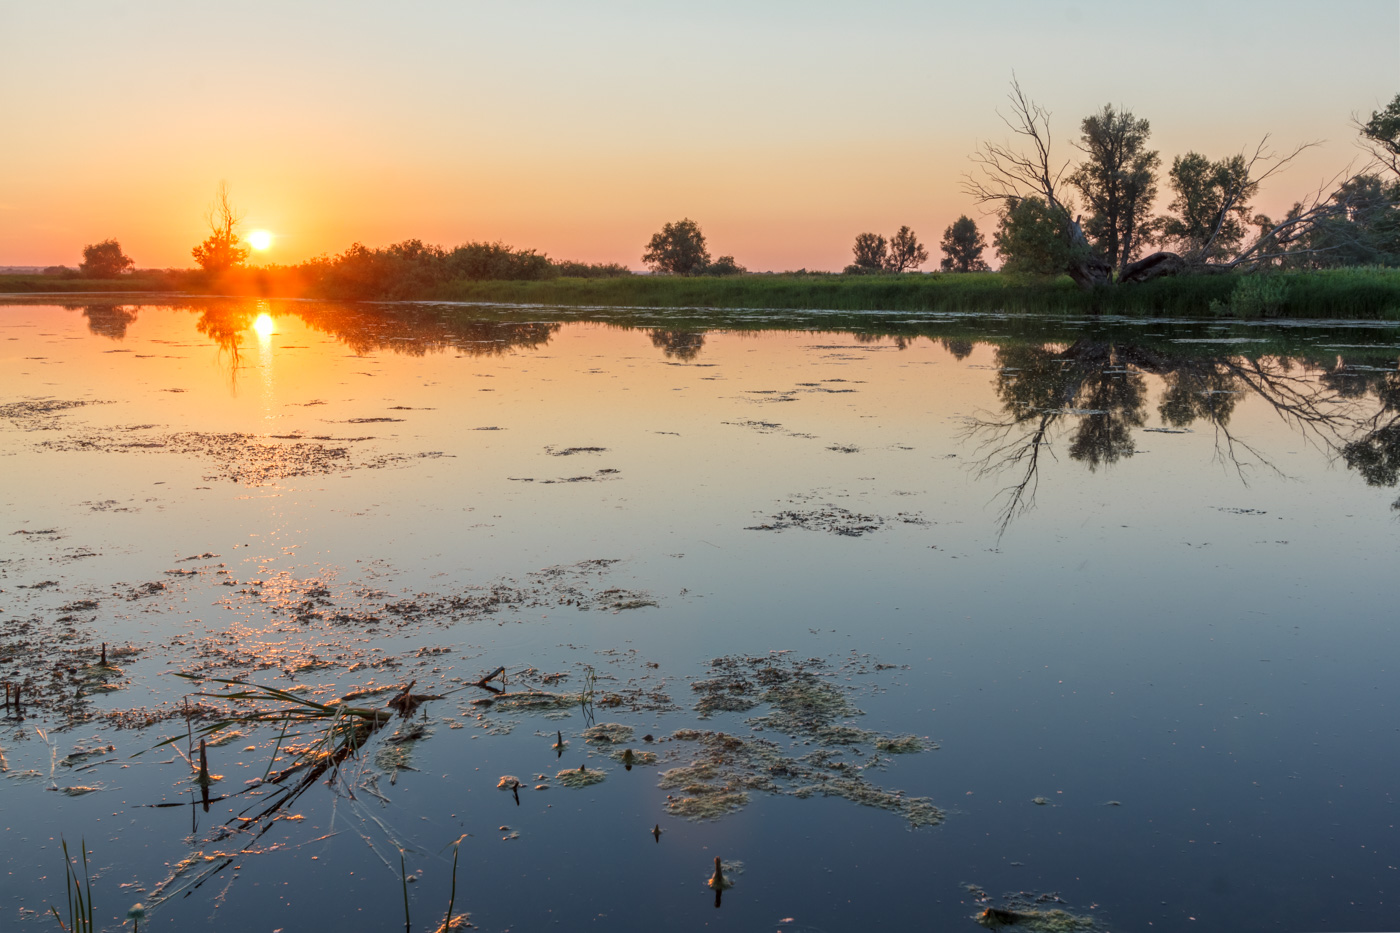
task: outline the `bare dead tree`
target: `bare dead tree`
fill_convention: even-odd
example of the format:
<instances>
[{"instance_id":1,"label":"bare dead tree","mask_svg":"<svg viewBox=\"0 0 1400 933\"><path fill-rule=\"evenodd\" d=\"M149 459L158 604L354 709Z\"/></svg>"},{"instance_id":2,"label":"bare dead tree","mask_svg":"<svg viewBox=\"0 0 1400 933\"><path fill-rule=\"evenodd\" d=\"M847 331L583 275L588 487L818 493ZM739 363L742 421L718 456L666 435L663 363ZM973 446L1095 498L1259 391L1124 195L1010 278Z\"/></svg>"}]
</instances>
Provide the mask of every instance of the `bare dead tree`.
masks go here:
<instances>
[{"instance_id":1,"label":"bare dead tree","mask_svg":"<svg viewBox=\"0 0 1400 933\"><path fill-rule=\"evenodd\" d=\"M1077 258L1067 272L1083 288L1111 281L1112 266L1092 255L1079 221L1072 216L1071 208L1061 194L1066 175L1070 171L1071 159L1060 161L1052 155L1051 113L1027 97L1013 73L1009 98L1011 109L1009 116L998 111L998 115L1015 136L1022 137L1022 148L1010 142L1000 144L984 141L971 157L977 169L964 177L963 190L981 204L997 204L1009 207L1028 197L1041 197L1054 213L1063 219L1063 235L1071 246L1076 247Z\"/></svg>"}]
</instances>

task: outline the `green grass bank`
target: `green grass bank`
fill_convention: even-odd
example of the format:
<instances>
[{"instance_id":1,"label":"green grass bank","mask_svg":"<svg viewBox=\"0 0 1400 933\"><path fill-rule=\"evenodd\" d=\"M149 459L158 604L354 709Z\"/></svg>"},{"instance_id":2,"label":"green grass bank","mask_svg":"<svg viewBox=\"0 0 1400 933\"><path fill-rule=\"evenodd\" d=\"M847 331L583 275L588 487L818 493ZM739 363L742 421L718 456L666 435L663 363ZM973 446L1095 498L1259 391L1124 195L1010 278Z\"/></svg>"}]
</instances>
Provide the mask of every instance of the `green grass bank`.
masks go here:
<instances>
[{"instance_id":1,"label":"green grass bank","mask_svg":"<svg viewBox=\"0 0 1400 933\"><path fill-rule=\"evenodd\" d=\"M1253 319L1288 318L1400 320L1400 268L1352 268L1243 275L1225 274L1171 277L1146 283L1084 291L1065 278L1049 280L994 273L866 276L787 274L754 274L723 277L624 276L604 278L555 277L529 281L460 279L397 291L394 297L418 300L581 307L794 310L1079 314ZM45 276L0 276L0 293L159 292L293 298L381 298L386 296L323 294L316 281L275 270L251 270L211 283L197 273L172 272L104 280L71 279Z\"/></svg>"}]
</instances>

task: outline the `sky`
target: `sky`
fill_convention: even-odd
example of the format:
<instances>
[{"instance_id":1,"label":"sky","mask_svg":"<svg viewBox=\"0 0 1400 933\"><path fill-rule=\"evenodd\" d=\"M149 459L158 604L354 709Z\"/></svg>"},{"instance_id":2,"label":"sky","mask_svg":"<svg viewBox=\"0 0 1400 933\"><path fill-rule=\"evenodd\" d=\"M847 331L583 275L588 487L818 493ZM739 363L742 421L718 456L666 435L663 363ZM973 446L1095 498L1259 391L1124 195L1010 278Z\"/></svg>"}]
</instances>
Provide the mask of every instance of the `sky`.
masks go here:
<instances>
[{"instance_id":1,"label":"sky","mask_svg":"<svg viewBox=\"0 0 1400 933\"><path fill-rule=\"evenodd\" d=\"M139 267L189 267L191 247L208 235L203 216L221 180L244 215L244 231L269 230L276 238L254 261L284 263L412 238L448 246L482 239L540 251L554 258L641 266L646 241L666 222L688 217L701 224L713 256L731 255L750 270L839 269L850 261L855 234L913 227L938 262L941 232L964 213L990 235L996 220L961 190L979 141L1009 138L1001 119L1013 73L1031 97L1050 111L1058 154L1068 159L1080 119L1110 102L1148 120L1165 167L1191 149L1215 159L1254 147L1266 133L1279 151L1321 140L1259 194L1255 208L1274 215L1363 158L1351 120L1385 106L1400 90L1400 3L1395 0L1178 0L1170 4L1050 0L955 2L712 0L708 3L430 0L399 2L0 1L0 265L78 265L84 245L115 237Z\"/></svg>"}]
</instances>

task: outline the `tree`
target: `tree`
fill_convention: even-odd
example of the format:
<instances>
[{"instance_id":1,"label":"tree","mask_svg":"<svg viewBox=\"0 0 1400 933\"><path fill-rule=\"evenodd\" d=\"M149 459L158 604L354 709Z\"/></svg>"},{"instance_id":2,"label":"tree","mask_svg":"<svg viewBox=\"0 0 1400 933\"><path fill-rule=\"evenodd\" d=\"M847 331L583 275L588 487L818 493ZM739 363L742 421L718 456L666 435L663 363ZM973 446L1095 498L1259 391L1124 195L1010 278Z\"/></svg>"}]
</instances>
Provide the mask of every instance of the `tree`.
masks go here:
<instances>
[{"instance_id":1,"label":"tree","mask_svg":"<svg viewBox=\"0 0 1400 933\"><path fill-rule=\"evenodd\" d=\"M1096 253L1121 275L1129 263L1138 257L1152 233L1151 207L1156 194L1156 170L1160 164L1159 153L1145 149L1150 130L1149 121L1136 119L1129 111L1116 111L1112 105L1106 105L1099 113L1088 116L1081 123L1082 135L1078 148L1088 156L1068 179L1083 198L1090 216L1084 222L1084 231Z\"/></svg>"},{"instance_id":2,"label":"tree","mask_svg":"<svg viewBox=\"0 0 1400 933\"><path fill-rule=\"evenodd\" d=\"M205 271L216 273L240 266L245 262L249 253L249 248L242 245L236 229L244 216L230 205L227 182L221 181L217 187L215 197L205 215L211 234L204 242L192 249L192 256Z\"/></svg>"},{"instance_id":3,"label":"tree","mask_svg":"<svg viewBox=\"0 0 1400 933\"><path fill-rule=\"evenodd\" d=\"M987 245L985 239L972 218L962 215L945 230L940 246L945 255L939 267L945 272L969 272L986 271L988 267L981 257Z\"/></svg>"},{"instance_id":4,"label":"tree","mask_svg":"<svg viewBox=\"0 0 1400 933\"><path fill-rule=\"evenodd\" d=\"M1400 177L1400 95L1398 95L1382 110L1373 112L1370 119L1364 123L1355 121L1363 139L1363 144L1378 161Z\"/></svg>"},{"instance_id":5,"label":"tree","mask_svg":"<svg viewBox=\"0 0 1400 933\"><path fill-rule=\"evenodd\" d=\"M1013 77L1009 96L1013 116L1001 118L1016 136L1022 136L1030 150L985 141L972 157L979 170L977 174L966 176L963 189L981 203L1002 203L1001 227L995 238L998 250L1014 266L1021 265L1013 249L1020 245L1034 246L1032 262L1040 271L1053 274L1067 273L1080 287L1089 288L1110 281L1112 266L1094 254L1062 191L1070 163L1053 157L1049 112L1029 99ZM1041 265L1041 260L1052 258L1066 263L1058 269Z\"/></svg>"},{"instance_id":6,"label":"tree","mask_svg":"<svg viewBox=\"0 0 1400 933\"><path fill-rule=\"evenodd\" d=\"M739 264L732 255L718 257L719 258L705 267L703 273L708 276L728 276L744 274L749 270Z\"/></svg>"},{"instance_id":7,"label":"tree","mask_svg":"<svg viewBox=\"0 0 1400 933\"><path fill-rule=\"evenodd\" d=\"M919 242L915 233L907 226L901 226L894 236L889 239L889 250L885 263L885 270L896 273L902 273L908 269L916 269L928 260L929 256L923 245Z\"/></svg>"},{"instance_id":8,"label":"tree","mask_svg":"<svg viewBox=\"0 0 1400 933\"><path fill-rule=\"evenodd\" d=\"M701 272L711 263L702 231L694 221L686 218L678 222L665 224L660 232L653 235L642 258L645 263L656 272L677 275L693 275Z\"/></svg>"},{"instance_id":9,"label":"tree","mask_svg":"<svg viewBox=\"0 0 1400 933\"><path fill-rule=\"evenodd\" d=\"M1241 153L1212 163L1200 153L1190 152L1175 159L1170 172L1170 184L1176 196L1168 208L1174 215L1167 217L1163 225L1163 235L1189 257L1203 261L1218 257L1229 259L1238 253L1252 214L1248 201L1258 190L1258 182L1251 179L1249 166Z\"/></svg>"},{"instance_id":10,"label":"tree","mask_svg":"<svg viewBox=\"0 0 1400 933\"><path fill-rule=\"evenodd\" d=\"M1317 268L1369 265L1400 266L1400 180L1388 181L1374 174L1363 174L1347 180L1332 195L1330 200L1342 210L1312 228L1295 242L1282 245L1290 249L1284 259L1284 265Z\"/></svg>"},{"instance_id":11,"label":"tree","mask_svg":"<svg viewBox=\"0 0 1400 933\"><path fill-rule=\"evenodd\" d=\"M114 278L130 270L134 265L134 261L124 254L118 240L108 239L96 244L86 245L83 250L83 261L80 267L81 274L86 277L103 279Z\"/></svg>"},{"instance_id":12,"label":"tree","mask_svg":"<svg viewBox=\"0 0 1400 933\"><path fill-rule=\"evenodd\" d=\"M1186 255L1162 250L1115 268L1103 255L1096 254L1061 188L1077 173L1051 154L1050 113L1029 99L1013 78L1011 95L1012 117L1002 119L1025 145L984 143L972 158L978 169L964 180L964 190L983 204L1001 203L1003 222L996 239L998 251L1029 245L1035 258L1066 262L1059 270L1084 288L1143 281L1188 271L1213 272L1256 269L1274 264L1285 254L1282 244L1292 243L1340 209L1320 187L1278 223L1248 217L1246 199L1267 179L1287 166L1311 144L1302 144L1283 157L1267 150L1267 135L1248 159L1244 154L1214 164L1196 155L1188 165L1174 164L1174 186L1180 181L1178 225L1167 224ZM1258 232L1250 243L1243 240L1243 227L1232 245L1221 241L1222 230L1230 241L1234 222L1257 222ZM1035 221L1022 230L1022 221Z\"/></svg>"},{"instance_id":13,"label":"tree","mask_svg":"<svg viewBox=\"0 0 1400 933\"><path fill-rule=\"evenodd\" d=\"M846 268L846 273L863 274L877 273L884 270L888 257L888 244L884 237L875 233L866 232L857 235L853 248L855 262Z\"/></svg>"},{"instance_id":14,"label":"tree","mask_svg":"<svg viewBox=\"0 0 1400 933\"><path fill-rule=\"evenodd\" d=\"M1066 225L1069 221L1062 206L1052 205L1040 197L1030 196L1019 199L1009 199L1000 217L998 228L993 238L994 245L1003 262L1002 271L1044 275L1060 275L1079 266L1091 250L1085 241L1076 242L1066 235Z\"/></svg>"}]
</instances>

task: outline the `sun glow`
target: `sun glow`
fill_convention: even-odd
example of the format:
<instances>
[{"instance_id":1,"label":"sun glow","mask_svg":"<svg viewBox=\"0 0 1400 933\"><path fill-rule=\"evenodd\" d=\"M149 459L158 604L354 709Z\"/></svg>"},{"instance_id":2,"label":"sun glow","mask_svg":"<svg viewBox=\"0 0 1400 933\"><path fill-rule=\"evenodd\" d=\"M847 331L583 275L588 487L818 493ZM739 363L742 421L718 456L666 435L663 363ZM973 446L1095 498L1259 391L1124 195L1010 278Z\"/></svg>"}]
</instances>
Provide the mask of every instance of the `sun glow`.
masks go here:
<instances>
[{"instance_id":1,"label":"sun glow","mask_svg":"<svg viewBox=\"0 0 1400 933\"><path fill-rule=\"evenodd\" d=\"M268 231L262 230L256 230L248 234L247 239L248 244L255 250L262 251L269 249L274 239L273 234Z\"/></svg>"},{"instance_id":2,"label":"sun glow","mask_svg":"<svg viewBox=\"0 0 1400 933\"><path fill-rule=\"evenodd\" d=\"M270 336L275 331L275 324L271 316L265 312L258 315L253 324L253 329L262 337Z\"/></svg>"}]
</instances>

